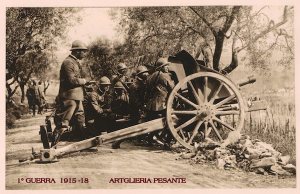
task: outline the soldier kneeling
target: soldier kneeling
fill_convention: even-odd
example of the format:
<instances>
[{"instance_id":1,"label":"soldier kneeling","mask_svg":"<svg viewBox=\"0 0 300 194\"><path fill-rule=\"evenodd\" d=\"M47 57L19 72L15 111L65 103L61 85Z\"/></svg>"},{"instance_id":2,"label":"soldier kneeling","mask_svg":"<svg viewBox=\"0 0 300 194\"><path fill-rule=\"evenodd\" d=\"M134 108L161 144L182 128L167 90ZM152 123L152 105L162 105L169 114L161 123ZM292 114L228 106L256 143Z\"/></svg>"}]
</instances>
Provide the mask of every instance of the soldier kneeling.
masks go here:
<instances>
[{"instance_id":1,"label":"soldier kneeling","mask_svg":"<svg viewBox=\"0 0 300 194\"><path fill-rule=\"evenodd\" d=\"M87 92L86 99L85 97L84 105L86 116L86 120L87 128L91 129L90 133L94 136L98 135L102 133L111 132L115 130L115 114L112 113L111 108L111 95L109 94L111 83L109 79L105 76L100 79L99 83L99 87L94 87L90 89L92 91Z\"/></svg>"}]
</instances>

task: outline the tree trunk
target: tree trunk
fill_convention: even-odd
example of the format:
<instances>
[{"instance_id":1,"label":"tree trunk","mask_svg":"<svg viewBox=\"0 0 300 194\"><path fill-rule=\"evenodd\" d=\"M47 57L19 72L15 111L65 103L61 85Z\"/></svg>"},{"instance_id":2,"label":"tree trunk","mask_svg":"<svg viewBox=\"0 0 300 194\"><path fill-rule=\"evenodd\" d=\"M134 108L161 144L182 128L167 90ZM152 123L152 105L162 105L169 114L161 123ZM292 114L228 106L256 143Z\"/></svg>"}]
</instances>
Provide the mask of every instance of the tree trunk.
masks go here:
<instances>
[{"instance_id":1,"label":"tree trunk","mask_svg":"<svg viewBox=\"0 0 300 194\"><path fill-rule=\"evenodd\" d=\"M21 93L21 103L24 103L25 99L25 84L23 83L18 84L20 85Z\"/></svg>"},{"instance_id":2,"label":"tree trunk","mask_svg":"<svg viewBox=\"0 0 300 194\"><path fill-rule=\"evenodd\" d=\"M215 37L215 46L216 44L213 58L213 66L214 70L218 71L220 70L219 67L221 55L223 50L224 38L225 38L222 32L219 31Z\"/></svg>"},{"instance_id":3,"label":"tree trunk","mask_svg":"<svg viewBox=\"0 0 300 194\"><path fill-rule=\"evenodd\" d=\"M44 84L44 95L46 95L46 92L49 86L50 86L50 82L49 81L45 81L43 82Z\"/></svg>"}]
</instances>

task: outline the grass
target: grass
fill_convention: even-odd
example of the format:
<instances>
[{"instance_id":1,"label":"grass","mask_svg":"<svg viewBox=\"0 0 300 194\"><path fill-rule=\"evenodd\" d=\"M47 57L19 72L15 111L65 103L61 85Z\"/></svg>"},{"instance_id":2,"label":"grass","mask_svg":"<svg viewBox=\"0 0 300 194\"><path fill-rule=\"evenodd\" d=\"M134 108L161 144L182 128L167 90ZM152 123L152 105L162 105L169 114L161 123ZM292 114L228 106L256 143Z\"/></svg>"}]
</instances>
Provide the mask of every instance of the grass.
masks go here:
<instances>
[{"instance_id":1,"label":"grass","mask_svg":"<svg viewBox=\"0 0 300 194\"><path fill-rule=\"evenodd\" d=\"M267 111L260 111L248 113L246 115L246 120L244 128L244 133L250 135L254 139L259 139L265 142L272 144L275 149L280 152L284 155L291 155L291 160L289 161L293 164L296 164L296 142L295 103L294 94L288 94L274 93L272 94L266 94L261 96L261 99L266 100L268 104L269 110Z\"/></svg>"}]
</instances>

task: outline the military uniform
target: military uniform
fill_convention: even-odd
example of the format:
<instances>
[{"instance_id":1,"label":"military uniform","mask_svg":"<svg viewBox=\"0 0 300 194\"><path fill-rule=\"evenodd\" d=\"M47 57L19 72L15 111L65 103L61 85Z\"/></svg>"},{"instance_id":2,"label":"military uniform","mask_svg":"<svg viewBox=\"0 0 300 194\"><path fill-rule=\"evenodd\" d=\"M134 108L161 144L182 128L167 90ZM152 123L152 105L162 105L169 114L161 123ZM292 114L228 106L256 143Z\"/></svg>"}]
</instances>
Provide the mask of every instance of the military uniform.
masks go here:
<instances>
[{"instance_id":1,"label":"military uniform","mask_svg":"<svg viewBox=\"0 0 300 194\"><path fill-rule=\"evenodd\" d=\"M88 92L85 99L84 104L85 113L86 119L86 123L89 125L88 128L94 128L92 133L94 134L92 135L97 135L102 132L109 132L114 131L115 127L115 119L114 115L111 110L111 95L107 93L109 92L104 92L100 90L96 91Z\"/></svg>"},{"instance_id":2,"label":"military uniform","mask_svg":"<svg viewBox=\"0 0 300 194\"><path fill-rule=\"evenodd\" d=\"M81 71L80 64L77 58L73 55L69 55L63 62L61 67L60 74L60 84L58 98L58 102L60 105L60 110L58 114L56 114L60 117L61 125L68 126L71 119L75 114L75 118L80 126L84 125L84 111L82 103L84 99L84 92L82 86L86 83L85 79L81 78Z\"/></svg>"},{"instance_id":3,"label":"military uniform","mask_svg":"<svg viewBox=\"0 0 300 194\"><path fill-rule=\"evenodd\" d=\"M146 87L147 89L145 97L146 103L146 107L147 111L146 115L147 120L151 120L163 117L166 115L166 105L168 97L174 86L174 83L170 76L170 75L167 71L163 70L163 67L168 65L168 61L164 58L160 58L156 63L156 72L150 75L146 81ZM172 136L169 131L169 130L165 129L160 133L156 132L149 134L148 140L150 143L153 139L159 143L166 142L163 146L168 146L172 140Z\"/></svg>"},{"instance_id":4,"label":"military uniform","mask_svg":"<svg viewBox=\"0 0 300 194\"><path fill-rule=\"evenodd\" d=\"M164 73L160 71L157 71L152 74L149 77L146 82L147 90L145 99L147 100L146 106L148 111L149 116L153 116L157 114L162 114L166 109L166 104L169 93L171 92L174 86L174 82L171 79L169 74L168 73Z\"/></svg>"},{"instance_id":5,"label":"military uniform","mask_svg":"<svg viewBox=\"0 0 300 194\"><path fill-rule=\"evenodd\" d=\"M129 92L129 96L130 112L131 118L136 121L137 120L139 120L140 116L140 111L142 111L146 108L144 107L145 103L145 100L146 84L144 81L138 78L137 78L131 86L130 85Z\"/></svg>"}]
</instances>

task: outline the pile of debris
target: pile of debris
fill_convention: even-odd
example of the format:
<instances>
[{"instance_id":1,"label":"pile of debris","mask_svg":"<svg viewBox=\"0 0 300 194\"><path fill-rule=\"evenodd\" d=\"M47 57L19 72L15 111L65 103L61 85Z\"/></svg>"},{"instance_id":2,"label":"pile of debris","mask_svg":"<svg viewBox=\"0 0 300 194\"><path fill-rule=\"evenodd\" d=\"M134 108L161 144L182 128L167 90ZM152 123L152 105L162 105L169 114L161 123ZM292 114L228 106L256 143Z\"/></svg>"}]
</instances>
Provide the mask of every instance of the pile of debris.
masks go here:
<instances>
[{"instance_id":1,"label":"pile of debris","mask_svg":"<svg viewBox=\"0 0 300 194\"><path fill-rule=\"evenodd\" d=\"M257 139L253 140L252 141L248 135L240 135L236 141L232 142L227 142L221 144L212 140L208 138L205 141L195 145L195 149L191 152L181 154L180 158L188 159L192 159L196 163L201 163L209 161L213 162L220 169L225 169L240 168L246 171L250 171L265 175L275 175L290 176L296 174L296 168L293 164L289 164L290 156L282 156L280 152L276 151L271 144L268 144Z\"/></svg>"}]
</instances>

